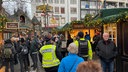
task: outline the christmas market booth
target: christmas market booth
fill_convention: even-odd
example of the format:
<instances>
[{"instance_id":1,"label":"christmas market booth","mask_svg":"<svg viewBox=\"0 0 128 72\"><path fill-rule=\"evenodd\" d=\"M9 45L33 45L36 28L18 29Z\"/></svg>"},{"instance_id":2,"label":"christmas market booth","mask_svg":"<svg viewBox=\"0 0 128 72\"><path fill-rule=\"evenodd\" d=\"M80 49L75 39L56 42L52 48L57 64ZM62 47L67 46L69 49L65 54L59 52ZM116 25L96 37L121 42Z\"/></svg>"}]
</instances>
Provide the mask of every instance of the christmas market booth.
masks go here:
<instances>
[{"instance_id":1,"label":"christmas market booth","mask_svg":"<svg viewBox=\"0 0 128 72\"><path fill-rule=\"evenodd\" d=\"M6 25L5 25L8 20L7 19L6 15L4 14L0 14L0 46L2 44L3 38L4 29L6 28Z\"/></svg>"},{"instance_id":2,"label":"christmas market booth","mask_svg":"<svg viewBox=\"0 0 128 72\"><path fill-rule=\"evenodd\" d=\"M127 69L128 65L128 45L127 47L128 43L128 39L127 41L128 33L128 8L117 8L115 9L106 9L100 10L99 14L96 16L95 17L93 21L92 22L96 21L94 22L97 22L98 20L101 21L97 24L102 25L103 25L103 32L105 32L109 33L110 37L111 40L114 41L118 49L118 55L116 60L116 64L115 71L118 72L128 72L128 67Z\"/></svg>"},{"instance_id":3,"label":"christmas market booth","mask_svg":"<svg viewBox=\"0 0 128 72\"><path fill-rule=\"evenodd\" d=\"M77 35L78 32L80 31L84 32L85 35L86 31L89 35L90 33L91 40L91 42L95 33L101 31L101 26L98 26L94 25L91 23L83 21L73 21L70 23L65 24L63 27L59 27L55 30L58 32L65 32L66 37L67 37L69 33L73 39L75 39Z\"/></svg>"},{"instance_id":4,"label":"christmas market booth","mask_svg":"<svg viewBox=\"0 0 128 72\"><path fill-rule=\"evenodd\" d=\"M23 10L18 9L18 10L14 12L14 15L10 15L6 12L3 12L8 14L1 14L0 17L0 43L4 40L8 39L12 36L14 36L12 35L18 36L20 32L24 32L27 33L31 31L32 29L32 25L31 21L26 14L28 14L22 11Z\"/></svg>"}]
</instances>

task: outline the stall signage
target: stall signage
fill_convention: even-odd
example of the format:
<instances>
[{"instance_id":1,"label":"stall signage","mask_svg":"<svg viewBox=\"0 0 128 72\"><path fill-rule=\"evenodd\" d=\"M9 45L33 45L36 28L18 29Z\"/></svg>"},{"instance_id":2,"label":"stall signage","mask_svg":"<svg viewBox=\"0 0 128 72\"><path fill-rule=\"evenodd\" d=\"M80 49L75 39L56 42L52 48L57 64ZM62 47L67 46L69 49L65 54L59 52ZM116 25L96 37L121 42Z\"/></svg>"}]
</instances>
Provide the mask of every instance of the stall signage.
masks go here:
<instances>
[{"instance_id":1,"label":"stall signage","mask_svg":"<svg viewBox=\"0 0 128 72\"><path fill-rule=\"evenodd\" d=\"M6 29L18 29L19 27L19 23L17 22L6 22Z\"/></svg>"},{"instance_id":2,"label":"stall signage","mask_svg":"<svg viewBox=\"0 0 128 72\"><path fill-rule=\"evenodd\" d=\"M73 29L81 29L85 28L84 24L73 24Z\"/></svg>"}]
</instances>

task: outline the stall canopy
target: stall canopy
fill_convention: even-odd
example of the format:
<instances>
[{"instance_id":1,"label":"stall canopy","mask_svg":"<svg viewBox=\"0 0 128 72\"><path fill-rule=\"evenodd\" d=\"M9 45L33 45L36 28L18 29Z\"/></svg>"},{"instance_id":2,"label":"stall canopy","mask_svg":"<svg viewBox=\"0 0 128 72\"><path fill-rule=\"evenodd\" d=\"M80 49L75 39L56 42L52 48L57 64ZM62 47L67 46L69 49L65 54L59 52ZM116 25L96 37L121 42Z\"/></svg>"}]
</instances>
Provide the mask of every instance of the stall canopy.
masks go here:
<instances>
[{"instance_id":1,"label":"stall canopy","mask_svg":"<svg viewBox=\"0 0 128 72\"><path fill-rule=\"evenodd\" d=\"M63 26L56 27L56 31L65 31L70 29L70 23L67 23Z\"/></svg>"},{"instance_id":2,"label":"stall canopy","mask_svg":"<svg viewBox=\"0 0 128 72\"><path fill-rule=\"evenodd\" d=\"M104 9L100 10L100 12L93 18L93 22L95 20L101 19L101 23L105 23L103 24L111 22L116 22L123 19L124 21L126 19L127 21L128 17L128 8L115 8L111 9Z\"/></svg>"},{"instance_id":3,"label":"stall canopy","mask_svg":"<svg viewBox=\"0 0 128 72\"><path fill-rule=\"evenodd\" d=\"M128 8L115 8L111 9L104 9L100 10L100 12L96 18L99 18L97 17L102 18L109 16L118 14L123 12L128 11Z\"/></svg>"}]
</instances>

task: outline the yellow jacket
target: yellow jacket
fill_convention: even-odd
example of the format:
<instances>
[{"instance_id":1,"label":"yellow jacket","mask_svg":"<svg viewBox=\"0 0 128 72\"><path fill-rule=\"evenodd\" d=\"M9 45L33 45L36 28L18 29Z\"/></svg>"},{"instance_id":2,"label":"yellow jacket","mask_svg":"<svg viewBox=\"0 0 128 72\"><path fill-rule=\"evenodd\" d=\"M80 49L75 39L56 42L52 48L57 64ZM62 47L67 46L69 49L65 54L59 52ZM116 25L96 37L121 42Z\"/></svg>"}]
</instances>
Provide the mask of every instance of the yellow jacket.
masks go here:
<instances>
[{"instance_id":1,"label":"yellow jacket","mask_svg":"<svg viewBox=\"0 0 128 72\"><path fill-rule=\"evenodd\" d=\"M60 62L55 53L56 47L55 45L44 45L39 51L42 55L42 66L45 68L53 67L59 65L60 63Z\"/></svg>"}]
</instances>

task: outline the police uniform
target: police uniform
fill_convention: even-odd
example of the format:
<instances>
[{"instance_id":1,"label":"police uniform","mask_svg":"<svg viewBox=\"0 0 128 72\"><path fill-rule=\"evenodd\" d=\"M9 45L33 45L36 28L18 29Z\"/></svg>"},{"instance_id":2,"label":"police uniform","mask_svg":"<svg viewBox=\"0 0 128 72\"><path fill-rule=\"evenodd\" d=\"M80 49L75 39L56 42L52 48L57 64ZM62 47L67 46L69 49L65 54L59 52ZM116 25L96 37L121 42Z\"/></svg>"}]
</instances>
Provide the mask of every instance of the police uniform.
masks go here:
<instances>
[{"instance_id":1,"label":"police uniform","mask_svg":"<svg viewBox=\"0 0 128 72\"><path fill-rule=\"evenodd\" d=\"M44 71L49 72L53 70L55 72L57 72L59 64L60 64L60 60L57 58L56 51L56 46L51 44L46 44L48 45L45 45L41 48L39 52L41 53L42 57L42 67L46 70Z\"/></svg>"},{"instance_id":2,"label":"police uniform","mask_svg":"<svg viewBox=\"0 0 128 72\"><path fill-rule=\"evenodd\" d=\"M81 39L75 41L73 42L77 45L75 46L78 46L79 50L78 48L78 55L82 57L82 59L83 57L86 62L87 59L92 60L92 48L90 43L89 40L85 40L85 38L79 38Z\"/></svg>"}]
</instances>

